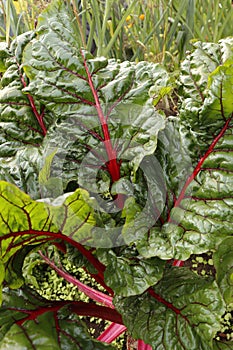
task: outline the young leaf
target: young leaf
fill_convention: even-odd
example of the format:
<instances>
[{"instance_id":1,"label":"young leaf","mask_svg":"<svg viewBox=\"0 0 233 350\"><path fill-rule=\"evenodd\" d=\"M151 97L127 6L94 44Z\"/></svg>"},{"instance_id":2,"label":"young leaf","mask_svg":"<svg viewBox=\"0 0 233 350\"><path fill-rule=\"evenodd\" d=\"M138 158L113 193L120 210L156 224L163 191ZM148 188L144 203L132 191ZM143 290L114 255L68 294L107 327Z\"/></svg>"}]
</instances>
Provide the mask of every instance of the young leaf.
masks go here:
<instances>
[{"instance_id":1,"label":"young leaf","mask_svg":"<svg viewBox=\"0 0 233 350\"><path fill-rule=\"evenodd\" d=\"M136 297L132 296L127 298L115 297L115 305L118 311L122 313L124 322L133 338L142 340L151 345L153 349L170 350L171 348L175 350L191 350L202 349L200 350L212 349L212 341L215 334L220 328L221 315L224 313L224 303L216 283L210 280L204 280L193 273L183 268L172 268L165 273L163 279L154 287L149 290L149 292Z\"/></svg>"}]
</instances>

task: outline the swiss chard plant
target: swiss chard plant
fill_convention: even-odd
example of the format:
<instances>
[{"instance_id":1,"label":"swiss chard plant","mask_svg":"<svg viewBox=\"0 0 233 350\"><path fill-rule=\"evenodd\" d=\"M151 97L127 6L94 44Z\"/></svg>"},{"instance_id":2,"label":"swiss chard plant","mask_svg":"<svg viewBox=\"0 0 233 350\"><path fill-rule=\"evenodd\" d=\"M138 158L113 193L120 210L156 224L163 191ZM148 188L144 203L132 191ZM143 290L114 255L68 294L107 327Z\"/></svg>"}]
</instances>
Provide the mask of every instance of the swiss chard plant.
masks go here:
<instances>
[{"instance_id":1,"label":"swiss chard plant","mask_svg":"<svg viewBox=\"0 0 233 350\"><path fill-rule=\"evenodd\" d=\"M124 331L137 341L137 350L222 350L233 349L232 340L221 337L222 318L227 310L231 310L233 302L233 113L233 38L227 38L216 44L197 42L181 65L179 74L169 73L159 64L145 62L135 63L95 57L78 45L78 28L70 5L62 0L54 0L40 16L36 30L18 36L9 47L1 46L1 68L0 113L0 231L1 253L0 267L1 297L0 320L0 349L115 349L110 343ZM36 278L25 276L25 260L33 262L36 251L43 261L69 282L73 283L94 302L88 303L82 300L47 300L35 292ZM67 271L61 263L47 252L49 246L68 257L72 263L85 269L102 287L102 292L84 284ZM186 264L190 257L207 252L212 253L215 273L211 276L202 276L194 273ZM94 316L112 322L97 339L91 338L80 316Z\"/></svg>"}]
</instances>

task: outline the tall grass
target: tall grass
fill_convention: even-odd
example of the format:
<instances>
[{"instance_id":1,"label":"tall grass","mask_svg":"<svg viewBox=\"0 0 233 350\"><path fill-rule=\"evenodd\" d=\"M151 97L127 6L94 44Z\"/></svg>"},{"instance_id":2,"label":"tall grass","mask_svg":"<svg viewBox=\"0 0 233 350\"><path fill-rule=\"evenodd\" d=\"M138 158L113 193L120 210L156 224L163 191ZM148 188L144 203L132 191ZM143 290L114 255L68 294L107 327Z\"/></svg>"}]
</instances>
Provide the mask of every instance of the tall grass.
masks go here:
<instances>
[{"instance_id":1,"label":"tall grass","mask_svg":"<svg viewBox=\"0 0 233 350\"><path fill-rule=\"evenodd\" d=\"M139 0L137 5L131 15L131 18L126 25L125 41L125 45L131 48L133 52L132 59L137 60L147 59L155 61L164 62L175 60L180 60L184 58L186 50L190 48L190 39L197 40L215 42L224 37L233 35L233 9L231 0L224 0L220 1L212 0L143 0ZM144 20L139 19L144 17Z\"/></svg>"},{"instance_id":2,"label":"tall grass","mask_svg":"<svg viewBox=\"0 0 233 350\"><path fill-rule=\"evenodd\" d=\"M13 39L18 35L30 30L34 29L37 17L41 11L46 5L50 0L16 0L18 1L10 0L0 0L0 40L6 42L8 46Z\"/></svg>"},{"instance_id":3,"label":"tall grass","mask_svg":"<svg viewBox=\"0 0 233 350\"><path fill-rule=\"evenodd\" d=\"M115 1L111 0L82 0L82 11L77 11L79 0L73 0L78 14L84 44L90 50L93 46L93 40L97 47L95 54L111 57L115 57L121 60L127 59L136 61L147 60L158 62L175 64L185 57L186 50L190 48L190 39L216 42L220 39L233 34L233 9L231 0L156 0L119 0Z\"/></svg>"}]
</instances>

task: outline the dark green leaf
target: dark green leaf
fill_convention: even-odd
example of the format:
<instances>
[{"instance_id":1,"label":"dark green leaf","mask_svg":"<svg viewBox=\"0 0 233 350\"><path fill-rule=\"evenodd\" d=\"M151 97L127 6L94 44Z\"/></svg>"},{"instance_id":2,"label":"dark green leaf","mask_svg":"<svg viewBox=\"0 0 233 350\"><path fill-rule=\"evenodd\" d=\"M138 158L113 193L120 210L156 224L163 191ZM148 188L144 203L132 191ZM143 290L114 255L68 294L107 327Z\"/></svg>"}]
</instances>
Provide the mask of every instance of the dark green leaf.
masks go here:
<instances>
[{"instance_id":1,"label":"dark green leaf","mask_svg":"<svg viewBox=\"0 0 233 350\"><path fill-rule=\"evenodd\" d=\"M6 68L6 61L7 59L10 55L9 48L8 50L7 43L5 42L1 42L0 45L0 72L6 72L4 71L8 68Z\"/></svg>"},{"instance_id":2,"label":"dark green leaf","mask_svg":"<svg viewBox=\"0 0 233 350\"><path fill-rule=\"evenodd\" d=\"M0 178L15 184L35 198L40 197L39 188L37 179L40 165L41 152L40 148L45 132L41 127L39 120L41 117L43 126L50 123L51 116L45 111L45 107L31 96L25 94L21 91L27 84L27 79L21 68L23 50L28 43L34 36L34 32L28 32L19 36L13 41L9 50L9 57L6 62L7 68L1 80L2 89L0 91L0 103L1 101L0 113L1 117L0 122L0 157L1 161L0 170Z\"/></svg>"},{"instance_id":3,"label":"dark green leaf","mask_svg":"<svg viewBox=\"0 0 233 350\"><path fill-rule=\"evenodd\" d=\"M198 350L208 350L212 349L212 340L216 333L220 328L220 324L221 316L224 312L224 304L216 283L210 280L203 279L183 268L172 268L165 273L164 277L152 290L156 297L152 297L149 293L145 293L140 296L124 298L116 297L115 302L116 308L122 313L124 322L132 336L136 339L143 339L146 343L150 344L154 350L160 349L163 350Z\"/></svg>"},{"instance_id":4,"label":"dark green leaf","mask_svg":"<svg viewBox=\"0 0 233 350\"><path fill-rule=\"evenodd\" d=\"M199 115L203 108L203 102L207 107L206 114L208 114L207 110L209 109L209 98L210 91L208 86L210 77L215 70L233 56L232 47L233 42L231 38L226 38L217 43L206 43L198 42L194 44L195 50L189 55L187 57L181 65L181 74L180 78L181 82L182 92L181 97L183 101L181 111L181 117L187 127L189 124L192 130L192 135L197 137L199 142L199 148L202 149L206 147L207 142L211 142L213 136L221 126L221 118L216 120L212 114L210 114L211 123L208 118L200 118ZM219 92L216 96L217 99L220 98ZM219 80L220 76L216 79Z\"/></svg>"},{"instance_id":5,"label":"dark green leaf","mask_svg":"<svg viewBox=\"0 0 233 350\"><path fill-rule=\"evenodd\" d=\"M202 127L203 136L209 134L208 128L211 122L214 128L214 133L210 144L208 140L210 136L206 137L205 146L205 150L193 170L176 200L169 219L169 223L165 224L163 228L164 235L169 237L173 250L175 256L179 259L187 259L191 253L197 254L216 248L222 239L233 234L233 229L232 225L233 219L233 177L232 173L233 167L233 106L231 97L232 91L233 64L228 61L211 73L207 90L205 92L206 97L203 104L200 108L198 120L200 129ZM199 146L199 139L196 140L196 150ZM193 160L192 152L190 154Z\"/></svg>"},{"instance_id":6,"label":"dark green leaf","mask_svg":"<svg viewBox=\"0 0 233 350\"><path fill-rule=\"evenodd\" d=\"M129 258L122 256L116 256L111 250L107 257L108 263L107 267L105 271L105 281L107 285L111 287L117 295L126 296L124 297L141 294L151 286L155 284L162 278L165 262L157 258L147 259L133 258Z\"/></svg>"},{"instance_id":7,"label":"dark green leaf","mask_svg":"<svg viewBox=\"0 0 233 350\"><path fill-rule=\"evenodd\" d=\"M153 154L157 146L158 133L165 128L164 116L158 113L154 108L148 90L153 85L163 86L169 78L168 73L161 65L144 62L138 64L127 62L121 63L112 59L108 61L102 57L93 58L88 52L81 50L77 43L77 29L73 19L73 13L69 12L64 1L57 0L52 3L39 19L36 38L32 40L24 52L24 69L31 83L23 90L34 96L46 106L58 121L48 132L44 144L47 156L57 150L51 165L51 177L58 178L62 172L64 190L70 181L77 181L79 185L95 193L99 192L104 181L105 191L111 192L107 181L103 180L104 175L99 170L105 169L109 159L109 142L106 138L106 132L104 124L106 123L111 141L111 146L114 150L118 163L129 163L135 173L144 157ZM113 182L120 180L118 176Z\"/></svg>"}]
</instances>

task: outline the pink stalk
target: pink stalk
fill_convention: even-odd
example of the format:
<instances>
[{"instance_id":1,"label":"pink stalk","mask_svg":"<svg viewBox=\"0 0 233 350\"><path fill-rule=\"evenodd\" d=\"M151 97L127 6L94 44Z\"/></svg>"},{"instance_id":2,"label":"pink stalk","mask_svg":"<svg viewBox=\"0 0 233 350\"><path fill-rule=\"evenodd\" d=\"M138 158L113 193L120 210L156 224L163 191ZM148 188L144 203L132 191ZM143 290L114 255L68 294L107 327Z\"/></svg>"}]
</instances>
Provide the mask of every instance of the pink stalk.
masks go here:
<instances>
[{"instance_id":1,"label":"pink stalk","mask_svg":"<svg viewBox=\"0 0 233 350\"><path fill-rule=\"evenodd\" d=\"M224 126L220 132L215 138L204 155L201 157L197 165L191 175L189 176L182 189L179 196L176 201L174 205L174 207L178 207L185 196L185 193L187 189L190 184L195 178L202 169L202 166L204 162L211 153L213 152L214 148L218 142L223 136L228 128L232 118L229 118L226 122ZM169 221L171 221L171 218L169 218Z\"/></svg>"},{"instance_id":2,"label":"pink stalk","mask_svg":"<svg viewBox=\"0 0 233 350\"><path fill-rule=\"evenodd\" d=\"M146 344L141 340L138 340L137 350L152 350L152 347L150 345Z\"/></svg>"},{"instance_id":3,"label":"pink stalk","mask_svg":"<svg viewBox=\"0 0 233 350\"><path fill-rule=\"evenodd\" d=\"M43 260L62 277L67 281L78 287L78 289L86 295L93 300L111 308L115 308L114 307L112 303L112 297L111 297L84 284L74 277L60 268L55 265L56 264L40 252L39 253Z\"/></svg>"},{"instance_id":4,"label":"pink stalk","mask_svg":"<svg viewBox=\"0 0 233 350\"><path fill-rule=\"evenodd\" d=\"M38 231L31 228L30 229L28 230L16 232L11 232L0 238L0 243L4 238L4 240L11 239L7 249L7 253L13 248L17 247L17 245L15 242L15 237L29 235L30 242L34 241L38 242L38 236L44 236L44 241L53 239L61 239L62 241L70 243L73 246L95 267L98 272L97 276L99 277L99 282L109 293L113 295L113 292L111 288L107 286L104 282L104 276L105 266L93 255L91 251L87 249L79 243L75 241L68 236L64 235L60 232L54 233L56 232L44 231ZM22 245L21 241L18 245L20 246ZM29 221L29 226L31 227L31 223Z\"/></svg>"},{"instance_id":5,"label":"pink stalk","mask_svg":"<svg viewBox=\"0 0 233 350\"><path fill-rule=\"evenodd\" d=\"M96 339L98 340L106 343L110 343L114 340L124 332L125 332L127 328L123 325L115 323L111 323L109 327L107 327L103 333Z\"/></svg>"},{"instance_id":6,"label":"pink stalk","mask_svg":"<svg viewBox=\"0 0 233 350\"><path fill-rule=\"evenodd\" d=\"M188 187L202 169L202 165L209 155L213 152L214 148L218 142L223 136L228 128L232 118L231 116L226 122L224 126L220 132L215 138L204 155L201 157L197 165L192 173L188 178L181 191L179 196L176 200L174 206L174 207L178 207L183 199L185 198L185 194ZM183 266L184 262L181 260L176 260L173 262L173 266L177 266L178 267ZM171 217L169 217L168 222L172 221Z\"/></svg>"},{"instance_id":7,"label":"pink stalk","mask_svg":"<svg viewBox=\"0 0 233 350\"><path fill-rule=\"evenodd\" d=\"M172 266L181 267L184 265L184 261L180 260L174 260Z\"/></svg>"},{"instance_id":8,"label":"pink stalk","mask_svg":"<svg viewBox=\"0 0 233 350\"><path fill-rule=\"evenodd\" d=\"M101 125L103 134L104 135L103 140L103 141L106 151L108 159L107 167L113 183L121 178L120 177L120 162L117 161L117 153L112 144L110 135L107 121L107 117L105 117L99 98L98 93L94 85L93 80L83 53L81 50L81 54L83 58L84 65L88 79L88 82L90 86L95 102L95 107L98 114L99 121ZM119 194L117 198L117 203L119 207L119 208L123 208L124 204L124 196L120 194Z\"/></svg>"}]
</instances>

